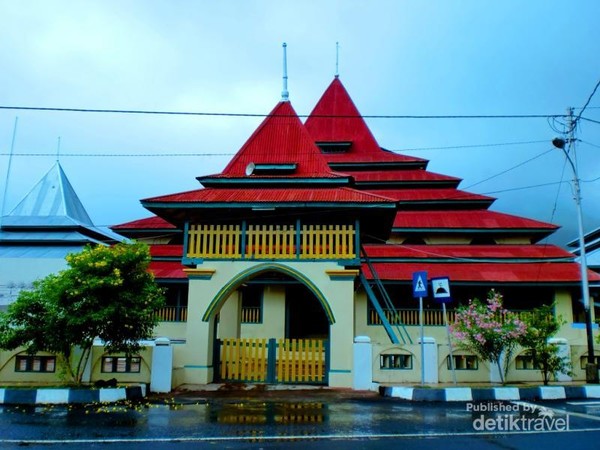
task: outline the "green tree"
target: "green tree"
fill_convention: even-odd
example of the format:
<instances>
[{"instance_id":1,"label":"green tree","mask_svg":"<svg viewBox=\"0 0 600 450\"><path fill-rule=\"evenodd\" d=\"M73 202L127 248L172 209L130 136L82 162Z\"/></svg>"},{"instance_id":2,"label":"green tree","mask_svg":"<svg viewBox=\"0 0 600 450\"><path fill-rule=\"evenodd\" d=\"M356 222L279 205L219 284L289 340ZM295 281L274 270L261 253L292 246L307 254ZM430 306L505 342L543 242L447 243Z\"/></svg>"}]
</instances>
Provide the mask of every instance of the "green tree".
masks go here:
<instances>
[{"instance_id":1,"label":"green tree","mask_svg":"<svg viewBox=\"0 0 600 450\"><path fill-rule=\"evenodd\" d=\"M531 357L533 365L539 369L541 373L544 385L548 385L551 376L556 378L559 373L571 374L571 363L569 358L562 357L558 354L559 350L558 345L548 342L558 331L565 322L561 317L556 317L553 312L554 305L545 305L535 309L523 317L527 327L527 331L520 339L519 344L526 349L525 354Z\"/></svg>"},{"instance_id":2,"label":"green tree","mask_svg":"<svg viewBox=\"0 0 600 450\"><path fill-rule=\"evenodd\" d=\"M141 350L140 340L149 339L158 321L154 312L164 304L164 296L148 269L150 258L148 247L142 243L121 244L110 247L101 246L87 247L81 252L67 255L68 269L35 282L32 290L22 292L6 313L0 314L0 348L11 350L22 347L30 354L44 351L56 354L62 362L65 374L74 384L80 384L86 364L90 356L94 339L99 338L104 342L105 350L110 353L121 352L130 355Z\"/></svg>"},{"instance_id":3,"label":"green tree","mask_svg":"<svg viewBox=\"0 0 600 450\"><path fill-rule=\"evenodd\" d=\"M490 290L486 304L477 299L471 300L468 305L457 308L455 321L450 327L452 335L458 347L475 354L481 359L498 365L501 381L504 385L507 371L507 362L516 346L520 337L525 334L526 325L516 315L503 308L501 295L496 290Z\"/></svg>"}]
</instances>

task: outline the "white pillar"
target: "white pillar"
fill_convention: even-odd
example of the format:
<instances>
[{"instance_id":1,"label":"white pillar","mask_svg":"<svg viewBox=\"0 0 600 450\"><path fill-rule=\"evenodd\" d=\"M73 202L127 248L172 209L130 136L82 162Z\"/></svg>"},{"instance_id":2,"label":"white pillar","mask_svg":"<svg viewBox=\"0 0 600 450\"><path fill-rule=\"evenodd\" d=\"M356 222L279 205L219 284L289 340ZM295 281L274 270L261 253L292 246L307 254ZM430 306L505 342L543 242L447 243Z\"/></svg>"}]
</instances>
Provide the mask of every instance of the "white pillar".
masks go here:
<instances>
[{"instance_id":1,"label":"white pillar","mask_svg":"<svg viewBox=\"0 0 600 450\"><path fill-rule=\"evenodd\" d=\"M553 338L548 340L548 344L554 344L558 346L558 356L571 362L570 347L567 339L561 338ZM558 381L572 381L572 377L564 373L558 373L556 379Z\"/></svg>"},{"instance_id":2,"label":"white pillar","mask_svg":"<svg viewBox=\"0 0 600 450\"><path fill-rule=\"evenodd\" d=\"M354 356L353 361L353 384L352 386L354 390L371 390L373 385L373 373L372 348L371 339L367 336L358 336L354 338L353 352Z\"/></svg>"},{"instance_id":3,"label":"white pillar","mask_svg":"<svg viewBox=\"0 0 600 450\"><path fill-rule=\"evenodd\" d=\"M165 337L160 337L155 340L155 346L153 349L151 369L151 373L150 392L161 392L163 393L171 391L172 373L173 350L169 339Z\"/></svg>"},{"instance_id":4,"label":"white pillar","mask_svg":"<svg viewBox=\"0 0 600 450\"><path fill-rule=\"evenodd\" d=\"M424 361L420 362L424 365L424 383L439 383L438 364L438 349L437 344L435 338L431 337L423 337L424 349ZM418 343L421 344L421 340L419 337Z\"/></svg>"}]
</instances>

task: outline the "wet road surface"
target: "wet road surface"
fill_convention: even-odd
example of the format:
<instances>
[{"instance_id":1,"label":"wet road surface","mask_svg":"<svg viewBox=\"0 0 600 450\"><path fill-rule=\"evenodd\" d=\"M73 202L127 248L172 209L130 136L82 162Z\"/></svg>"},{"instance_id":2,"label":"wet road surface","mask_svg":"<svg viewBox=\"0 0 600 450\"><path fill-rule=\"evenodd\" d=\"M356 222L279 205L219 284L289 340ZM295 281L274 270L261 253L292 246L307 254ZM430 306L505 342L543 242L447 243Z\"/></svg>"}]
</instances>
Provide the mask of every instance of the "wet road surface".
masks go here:
<instances>
[{"instance_id":1,"label":"wet road surface","mask_svg":"<svg viewBox=\"0 0 600 450\"><path fill-rule=\"evenodd\" d=\"M179 449L198 448L300 448L304 450L330 448L351 448L388 449L401 443L404 448L524 448L541 447L596 448L600 438L600 402L547 402L542 404L485 402L468 404L413 403L375 397L348 399L336 399L308 396L300 399L218 398L195 401L176 402L167 398L161 403L129 403L111 406L98 404L81 407L53 406L0 406L0 448L51 448L59 446L65 448L148 449L175 448Z\"/></svg>"}]
</instances>

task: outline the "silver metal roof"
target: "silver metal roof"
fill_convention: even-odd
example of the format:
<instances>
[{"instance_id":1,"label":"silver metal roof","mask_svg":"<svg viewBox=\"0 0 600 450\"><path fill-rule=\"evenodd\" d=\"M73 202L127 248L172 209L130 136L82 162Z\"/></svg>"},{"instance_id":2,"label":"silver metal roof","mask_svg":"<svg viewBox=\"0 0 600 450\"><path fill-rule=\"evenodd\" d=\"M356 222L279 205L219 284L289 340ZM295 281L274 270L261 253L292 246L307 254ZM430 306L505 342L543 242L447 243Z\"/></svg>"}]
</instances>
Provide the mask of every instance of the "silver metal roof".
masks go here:
<instances>
[{"instance_id":1,"label":"silver metal roof","mask_svg":"<svg viewBox=\"0 0 600 450\"><path fill-rule=\"evenodd\" d=\"M93 225L90 218L65 174L58 160L56 163L9 214L8 217L38 217L61 216L68 217L81 224L89 225Z\"/></svg>"}]
</instances>

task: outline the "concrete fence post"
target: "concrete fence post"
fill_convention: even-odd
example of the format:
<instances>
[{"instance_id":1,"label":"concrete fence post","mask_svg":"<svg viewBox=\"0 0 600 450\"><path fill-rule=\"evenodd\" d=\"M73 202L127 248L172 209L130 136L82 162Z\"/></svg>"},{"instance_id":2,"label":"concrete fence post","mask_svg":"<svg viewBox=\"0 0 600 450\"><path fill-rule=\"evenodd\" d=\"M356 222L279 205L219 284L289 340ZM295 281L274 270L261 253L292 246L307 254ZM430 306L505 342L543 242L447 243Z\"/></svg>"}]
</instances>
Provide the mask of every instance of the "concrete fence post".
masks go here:
<instances>
[{"instance_id":1,"label":"concrete fence post","mask_svg":"<svg viewBox=\"0 0 600 450\"><path fill-rule=\"evenodd\" d=\"M165 337L160 337L155 340L155 345L152 356L151 373L150 391L160 393L166 393L171 391L173 351L170 340Z\"/></svg>"},{"instance_id":2,"label":"concrete fence post","mask_svg":"<svg viewBox=\"0 0 600 450\"><path fill-rule=\"evenodd\" d=\"M353 351L353 382L352 386L354 390L371 390L373 385L373 375L372 348L371 339L367 336L358 336L354 338Z\"/></svg>"},{"instance_id":3,"label":"concrete fence post","mask_svg":"<svg viewBox=\"0 0 600 450\"><path fill-rule=\"evenodd\" d=\"M571 362L570 346L567 339L561 338L553 338L548 340L548 343L557 345L558 349L558 356ZM558 373L555 381L572 381L572 377L564 373Z\"/></svg>"},{"instance_id":4,"label":"concrete fence post","mask_svg":"<svg viewBox=\"0 0 600 450\"><path fill-rule=\"evenodd\" d=\"M421 362L424 366L424 383L439 383L438 362L438 347L435 338L426 336L423 338L424 348L424 361ZM421 342L419 337L418 343L420 346Z\"/></svg>"}]
</instances>

